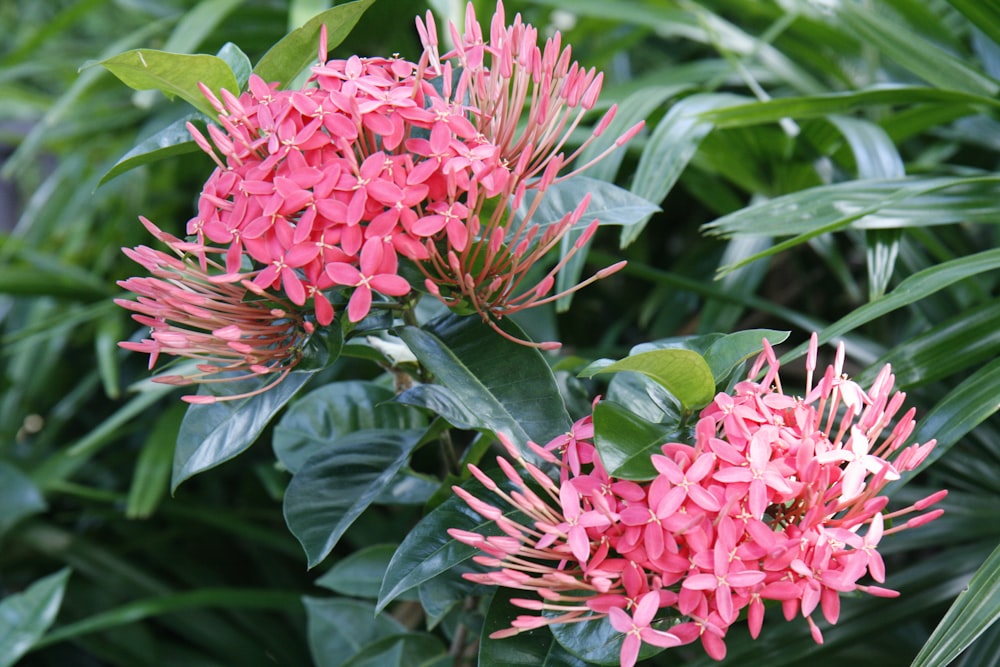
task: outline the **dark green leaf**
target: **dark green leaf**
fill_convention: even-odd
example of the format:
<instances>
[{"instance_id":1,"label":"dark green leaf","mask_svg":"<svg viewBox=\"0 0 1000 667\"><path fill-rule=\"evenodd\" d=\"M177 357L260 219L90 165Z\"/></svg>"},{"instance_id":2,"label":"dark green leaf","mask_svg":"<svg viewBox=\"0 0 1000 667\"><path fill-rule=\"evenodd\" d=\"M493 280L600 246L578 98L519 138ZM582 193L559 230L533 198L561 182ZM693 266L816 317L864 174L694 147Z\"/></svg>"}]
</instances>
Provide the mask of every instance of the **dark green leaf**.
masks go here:
<instances>
[{"instance_id":1,"label":"dark green leaf","mask_svg":"<svg viewBox=\"0 0 1000 667\"><path fill-rule=\"evenodd\" d=\"M413 449L420 439L422 432L409 430L367 430L346 434L312 456L289 483L284 500L284 515L289 528L301 543L308 558L309 567L315 566L327 556L347 529L375 499L386 485L407 462Z\"/></svg>"},{"instance_id":2,"label":"dark green leaf","mask_svg":"<svg viewBox=\"0 0 1000 667\"><path fill-rule=\"evenodd\" d=\"M28 476L10 464L0 461L0 537L23 518L45 511L47 505L39 489Z\"/></svg>"},{"instance_id":3,"label":"dark green leaf","mask_svg":"<svg viewBox=\"0 0 1000 667\"><path fill-rule=\"evenodd\" d=\"M604 665L620 665L620 653L625 634L616 631L607 618L599 618L592 621L561 624L550 626L553 635L559 644L571 654L591 664ZM638 660L646 660L664 651L664 649L647 643L642 643Z\"/></svg>"},{"instance_id":4,"label":"dark green leaf","mask_svg":"<svg viewBox=\"0 0 1000 667\"><path fill-rule=\"evenodd\" d=\"M435 376L435 380L468 406L473 406L478 419L478 427L506 434L520 447L529 439L543 445L559 434L567 431L571 424L552 372L539 351L503 338L476 317L465 317L449 314L430 322L424 329L405 327L398 333L424 366ZM501 325L515 336L523 337L523 333L507 320Z\"/></svg>"},{"instance_id":5,"label":"dark green leaf","mask_svg":"<svg viewBox=\"0 0 1000 667\"><path fill-rule=\"evenodd\" d=\"M406 628L389 615L376 614L373 604L347 598L325 598L303 597L307 615L307 629L312 657L317 667L340 667L361 652L362 648L380 639L405 632Z\"/></svg>"},{"instance_id":6,"label":"dark green leaf","mask_svg":"<svg viewBox=\"0 0 1000 667\"><path fill-rule=\"evenodd\" d=\"M190 114L180 119L175 121L152 136L138 143L117 161L100 180L102 184L134 168L172 156L194 152L199 150L186 127L186 123L195 120L204 119L203 114Z\"/></svg>"},{"instance_id":7,"label":"dark green leaf","mask_svg":"<svg viewBox=\"0 0 1000 667\"><path fill-rule=\"evenodd\" d=\"M273 445L278 460L293 474L298 472L306 460L341 437L355 431L371 429L416 429L426 426L426 418L417 411L394 402L394 391L371 382L357 381L331 382L309 393L295 403L275 426Z\"/></svg>"},{"instance_id":8,"label":"dark green leaf","mask_svg":"<svg viewBox=\"0 0 1000 667\"><path fill-rule=\"evenodd\" d=\"M164 497L169 487L174 451L179 431L185 412L186 405L177 401L166 410L152 423L149 434L136 463L126 504L125 513L128 518L143 519L152 515Z\"/></svg>"},{"instance_id":9,"label":"dark green leaf","mask_svg":"<svg viewBox=\"0 0 1000 667\"><path fill-rule=\"evenodd\" d=\"M220 89L226 89L235 94L240 90L233 72L225 61L215 56L201 54L195 55L173 53L148 49L135 49L104 60L99 63L127 85L137 90L157 89L170 97L178 96L209 117L215 117L217 113L199 89L198 84L203 83L218 97Z\"/></svg>"},{"instance_id":10,"label":"dark green leaf","mask_svg":"<svg viewBox=\"0 0 1000 667\"><path fill-rule=\"evenodd\" d=\"M459 497L452 495L428 514L413 528L400 545L390 563L381 587L377 608L381 610L401 594L442 573L451 571L477 553L476 549L456 541L447 534L448 529L464 530L485 535L500 534L494 522L484 519L471 509ZM492 494L476 480L471 480L462 486L475 496L488 502Z\"/></svg>"},{"instance_id":11,"label":"dark green leaf","mask_svg":"<svg viewBox=\"0 0 1000 667\"><path fill-rule=\"evenodd\" d=\"M344 667L417 667L422 665L437 664L439 659L447 656L447 649L435 636L422 633L409 632L383 638L365 646L348 661L344 663Z\"/></svg>"},{"instance_id":12,"label":"dark green leaf","mask_svg":"<svg viewBox=\"0 0 1000 667\"><path fill-rule=\"evenodd\" d=\"M64 569L36 581L22 593L9 595L0 600L0 667L9 667L14 664L37 643L39 639L54 621L61 605L64 591L70 573L70 569Z\"/></svg>"},{"instance_id":13,"label":"dark green leaf","mask_svg":"<svg viewBox=\"0 0 1000 667\"><path fill-rule=\"evenodd\" d=\"M344 595L376 599L386 570L398 544L381 544L367 547L352 553L336 563L323 575L314 582L318 585Z\"/></svg>"},{"instance_id":14,"label":"dark green leaf","mask_svg":"<svg viewBox=\"0 0 1000 667\"><path fill-rule=\"evenodd\" d=\"M280 384L264 392L245 398L221 401L205 405L191 405L188 409L179 432L173 467L172 486L174 490L185 480L235 457L250 447L270 420L306 383L316 371L294 371ZM221 383L218 387L230 396L257 389L266 381L253 379Z\"/></svg>"},{"instance_id":15,"label":"dark green leaf","mask_svg":"<svg viewBox=\"0 0 1000 667\"><path fill-rule=\"evenodd\" d=\"M339 5L317 15L301 27L291 32L271 48L261 59L254 68L254 73L267 82L278 82L282 88L288 85L303 69L316 60L321 25L326 25L328 33L328 48L333 49L347 37L365 11L373 4L374 0L357 0Z\"/></svg>"},{"instance_id":16,"label":"dark green leaf","mask_svg":"<svg viewBox=\"0 0 1000 667\"><path fill-rule=\"evenodd\" d=\"M468 430L487 427L468 402L463 401L448 388L437 384L418 384L398 396L396 400L403 404L421 407L430 410L450 423L454 427Z\"/></svg>"},{"instance_id":17,"label":"dark green leaf","mask_svg":"<svg viewBox=\"0 0 1000 667\"><path fill-rule=\"evenodd\" d=\"M501 639L490 639L489 635L494 632L508 628L516 616L525 612L509 603L512 597L523 597L523 592L501 587L496 590L491 602L484 621L478 658L479 667L586 667L587 663L569 653L556 641L549 629L543 628L520 633L512 637Z\"/></svg>"},{"instance_id":18,"label":"dark green leaf","mask_svg":"<svg viewBox=\"0 0 1000 667\"><path fill-rule=\"evenodd\" d=\"M661 454L661 447L664 443L676 441L679 435L676 428L650 422L635 414L626 407L611 401L602 401L595 406L593 414L595 445L609 474L617 478L636 480L650 480L658 475L650 458L653 454Z\"/></svg>"},{"instance_id":19,"label":"dark green leaf","mask_svg":"<svg viewBox=\"0 0 1000 667\"><path fill-rule=\"evenodd\" d=\"M977 0L947 0L951 5L963 14L980 30L992 39L994 43L1000 45L1000 8L994 3Z\"/></svg>"}]
</instances>

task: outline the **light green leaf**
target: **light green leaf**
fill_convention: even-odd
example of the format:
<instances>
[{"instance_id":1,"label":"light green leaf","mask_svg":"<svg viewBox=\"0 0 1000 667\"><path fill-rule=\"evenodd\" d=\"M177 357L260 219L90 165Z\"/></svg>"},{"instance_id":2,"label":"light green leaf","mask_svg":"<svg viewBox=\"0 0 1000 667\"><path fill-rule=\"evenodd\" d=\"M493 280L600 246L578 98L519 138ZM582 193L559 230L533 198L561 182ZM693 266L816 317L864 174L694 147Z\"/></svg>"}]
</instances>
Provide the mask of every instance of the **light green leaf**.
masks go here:
<instances>
[{"instance_id":1,"label":"light green leaf","mask_svg":"<svg viewBox=\"0 0 1000 667\"><path fill-rule=\"evenodd\" d=\"M18 469L7 463L0 460L0 537L23 518L42 512L47 509L47 505L40 491L30 478Z\"/></svg>"},{"instance_id":2,"label":"light green leaf","mask_svg":"<svg viewBox=\"0 0 1000 667\"><path fill-rule=\"evenodd\" d=\"M99 63L127 85L137 90L158 89L169 97L180 97L209 117L215 117L217 113L198 88L198 84L202 83L218 96L220 89L226 89L235 94L240 90L233 72L225 61L215 56L201 54L195 55L173 53L148 49L135 49L104 60Z\"/></svg>"},{"instance_id":3,"label":"light green leaf","mask_svg":"<svg viewBox=\"0 0 1000 667\"><path fill-rule=\"evenodd\" d=\"M64 591L70 573L70 569L64 569L36 581L22 593L9 595L0 600L0 667L9 667L17 662L20 658L37 644L39 639L54 621L61 605Z\"/></svg>"},{"instance_id":4,"label":"light green leaf","mask_svg":"<svg viewBox=\"0 0 1000 667\"><path fill-rule=\"evenodd\" d=\"M983 564L969 582L968 586L957 598L912 663L910 667L947 667L955 658L1000 617L1000 547L998 547Z\"/></svg>"},{"instance_id":5,"label":"light green leaf","mask_svg":"<svg viewBox=\"0 0 1000 667\"><path fill-rule=\"evenodd\" d=\"M248 56L236 45L230 42L226 42L220 49L216 55L227 63L232 71L237 81L240 90L246 89L245 88L252 70L252 64Z\"/></svg>"},{"instance_id":6,"label":"light green leaf","mask_svg":"<svg viewBox=\"0 0 1000 667\"><path fill-rule=\"evenodd\" d=\"M546 443L559 434L567 431L571 423L551 370L539 351L503 338L476 317L464 317L448 314L427 324L425 328L405 327L399 331L399 335L424 366L434 375L435 380L468 406L474 406L477 427L504 433L521 447L530 439L539 444ZM500 324L515 336L525 336L508 319Z\"/></svg>"},{"instance_id":7,"label":"light green leaf","mask_svg":"<svg viewBox=\"0 0 1000 667\"><path fill-rule=\"evenodd\" d=\"M405 632L406 628L391 616L376 613L371 603L345 598L327 598L303 597L307 615L307 630L311 654L317 667L341 667L366 646L382 638Z\"/></svg>"},{"instance_id":8,"label":"light green leaf","mask_svg":"<svg viewBox=\"0 0 1000 667\"><path fill-rule=\"evenodd\" d=\"M338 439L309 458L288 485L283 504L286 523L301 544L307 556L309 567L314 567L327 556L347 530L407 462L413 449L420 440L422 432L415 430L365 430L352 433Z\"/></svg>"},{"instance_id":9,"label":"light green leaf","mask_svg":"<svg viewBox=\"0 0 1000 667\"><path fill-rule=\"evenodd\" d=\"M766 329L755 329L737 332L726 335L712 343L704 353L705 360L711 369L716 385L720 384L724 381L745 361L763 350L762 341L765 337L772 346L777 346L788 338L791 332Z\"/></svg>"},{"instance_id":10,"label":"light green leaf","mask_svg":"<svg viewBox=\"0 0 1000 667\"><path fill-rule=\"evenodd\" d=\"M689 349L671 348L638 353L598 369L581 373L581 377L590 377L595 374L625 371L633 371L641 373L656 381L678 399L685 410L692 410L708 404L714 396L715 386L712 370L701 355Z\"/></svg>"},{"instance_id":11,"label":"light green leaf","mask_svg":"<svg viewBox=\"0 0 1000 667\"><path fill-rule=\"evenodd\" d=\"M267 82L278 82L282 88L288 85L303 69L316 60L319 41L320 27L326 25L328 33L328 48L333 49L347 37L365 11L373 4L374 0L358 0L336 6L314 17L301 27L291 32L272 47L261 59L254 68L254 73Z\"/></svg>"},{"instance_id":12,"label":"light green leaf","mask_svg":"<svg viewBox=\"0 0 1000 667\"><path fill-rule=\"evenodd\" d=\"M244 398L188 407L178 437L173 467L172 490L176 489L184 480L214 467L237 456L250 447L273 417L308 381L316 371L293 371L285 380L265 392ZM228 382L217 385L221 391L233 396L260 388L266 380L251 379Z\"/></svg>"}]
</instances>

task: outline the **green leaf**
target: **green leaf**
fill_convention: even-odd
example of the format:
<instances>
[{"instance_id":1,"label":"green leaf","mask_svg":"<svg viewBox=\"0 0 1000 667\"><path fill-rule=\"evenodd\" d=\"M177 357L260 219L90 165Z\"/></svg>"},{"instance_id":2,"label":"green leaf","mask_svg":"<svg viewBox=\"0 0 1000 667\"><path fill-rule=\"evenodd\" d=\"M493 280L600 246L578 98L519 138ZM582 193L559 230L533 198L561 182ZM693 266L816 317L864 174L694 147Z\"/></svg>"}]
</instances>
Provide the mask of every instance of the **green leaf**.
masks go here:
<instances>
[{"instance_id":1,"label":"green leaf","mask_svg":"<svg viewBox=\"0 0 1000 667\"><path fill-rule=\"evenodd\" d=\"M187 406L179 402L173 404L159 416L150 428L149 434L136 463L126 504L125 513L129 519L142 519L150 517L159 505L169 488L173 457L179 431Z\"/></svg>"},{"instance_id":2,"label":"green leaf","mask_svg":"<svg viewBox=\"0 0 1000 667\"><path fill-rule=\"evenodd\" d=\"M352 553L335 564L314 583L318 585L344 595L376 599L378 595L386 570L398 546L394 544L380 544L369 546Z\"/></svg>"},{"instance_id":3,"label":"green leaf","mask_svg":"<svg viewBox=\"0 0 1000 667\"><path fill-rule=\"evenodd\" d=\"M218 96L221 89L226 89L235 94L240 90L233 72L225 61L215 56L201 54L195 55L173 53L148 49L135 49L104 60L99 63L127 85L137 90L158 89L169 97L178 96L209 117L215 117L217 113L199 89L198 84L202 83Z\"/></svg>"},{"instance_id":4,"label":"green leaf","mask_svg":"<svg viewBox=\"0 0 1000 667\"><path fill-rule=\"evenodd\" d=\"M379 611L402 594L442 573L451 571L474 556L478 550L452 539L447 533L448 529L464 530L485 535L501 534L494 521L486 520L469 508L467 504L457 496L452 495L423 518L406 536L390 562L380 590L377 606ZM493 494L474 478L461 486L478 498L487 499ZM515 511L511 510L504 515L515 515Z\"/></svg>"},{"instance_id":5,"label":"green leaf","mask_svg":"<svg viewBox=\"0 0 1000 667\"><path fill-rule=\"evenodd\" d=\"M307 615L307 630L311 654L317 667L340 667L361 652L362 648L380 639L405 632L406 628L391 616L376 613L371 603L345 598L327 598L303 597Z\"/></svg>"},{"instance_id":6,"label":"green leaf","mask_svg":"<svg viewBox=\"0 0 1000 667\"><path fill-rule=\"evenodd\" d=\"M415 667L423 665L438 664L438 660L447 656L447 649L436 637L423 633L408 632L383 638L365 646L349 660L344 663L344 667Z\"/></svg>"},{"instance_id":7,"label":"green leaf","mask_svg":"<svg viewBox=\"0 0 1000 667\"><path fill-rule=\"evenodd\" d=\"M420 440L423 431L409 430L367 430L352 433L340 438L308 459L288 485L284 499L284 516L289 528L301 544L307 556L309 567L314 567L328 555L348 528L375 499L386 485L407 462L413 449Z\"/></svg>"},{"instance_id":8,"label":"green leaf","mask_svg":"<svg viewBox=\"0 0 1000 667\"><path fill-rule=\"evenodd\" d=\"M405 327L398 332L400 336L427 370L460 401L474 408L480 428L506 434L521 448L529 439L543 445L559 434L567 431L571 424L552 372L539 351L503 338L476 317L465 317L449 314L427 323L425 329ZM501 325L515 336L524 337L523 333L506 319Z\"/></svg>"},{"instance_id":9,"label":"green leaf","mask_svg":"<svg viewBox=\"0 0 1000 667\"><path fill-rule=\"evenodd\" d=\"M831 114L846 113L864 107L881 105L936 104L954 108L969 105L968 114L974 113L977 106L1000 107L1000 101L990 96L923 86L884 84L854 91L831 93L800 97L784 97L763 101L750 102L703 112L702 117L719 128L724 128L777 122L784 118L803 119L807 118L826 117Z\"/></svg>"},{"instance_id":10,"label":"green leaf","mask_svg":"<svg viewBox=\"0 0 1000 667\"><path fill-rule=\"evenodd\" d=\"M0 537L23 518L45 511L48 507L41 492L28 476L10 464L0 461Z\"/></svg>"},{"instance_id":11,"label":"green leaf","mask_svg":"<svg viewBox=\"0 0 1000 667\"><path fill-rule=\"evenodd\" d=\"M237 456L250 447L273 417L306 383L316 371L295 371L279 384L264 392L245 398L221 401L205 405L192 405L188 408L178 436L173 468L172 490L194 475L214 467ZM254 379L222 383L217 387L229 395L239 394L259 388L262 381Z\"/></svg>"},{"instance_id":12,"label":"green leaf","mask_svg":"<svg viewBox=\"0 0 1000 667\"><path fill-rule=\"evenodd\" d=\"M697 94L678 101L659 122L650 137L640 157L633 183L632 190L635 194L652 202L662 202L672 189L692 158L697 152L702 140L714 128L714 124L703 117L705 111L734 103L742 98L729 94ZM644 228L648 217L637 224L621 231L620 246L624 247L635 241Z\"/></svg>"},{"instance_id":13,"label":"green leaf","mask_svg":"<svg viewBox=\"0 0 1000 667\"><path fill-rule=\"evenodd\" d=\"M531 226L539 225L539 236L577 208L584 196L590 194L590 202L576 228L584 229L596 218L601 225L618 225L625 226L636 225L661 209L646 199L612 183L582 176L575 176L570 179L553 184L543 194L531 189L526 193L520 205L513 213L514 222L509 229L517 230L538 196L543 198L531 218Z\"/></svg>"},{"instance_id":14,"label":"green leaf","mask_svg":"<svg viewBox=\"0 0 1000 667\"><path fill-rule=\"evenodd\" d=\"M591 664L604 665L620 665L620 652L625 635L615 630L608 619L604 617L591 621L559 624L550 626L553 635L559 644L571 654ZM666 649L642 642L638 660L645 660L657 655ZM652 626L657 629L668 629L660 627L655 621Z\"/></svg>"},{"instance_id":15,"label":"green leaf","mask_svg":"<svg viewBox=\"0 0 1000 667\"><path fill-rule=\"evenodd\" d=\"M609 474L617 478L641 481L656 478L657 472L649 458L654 454L662 454L661 448L664 443L678 440L679 434L676 428L650 422L637 415L621 404L606 400L600 402L594 407L593 416L595 445Z\"/></svg>"},{"instance_id":16,"label":"green leaf","mask_svg":"<svg viewBox=\"0 0 1000 667\"><path fill-rule=\"evenodd\" d=\"M937 444L930 454L917 470L904 474L903 479L908 480L931 465L974 428L997 412L1000 407L1000 358L996 358L966 379L935 405L919 422L911 437L912 441L923 443L933 439L937 440Z\"/></svg>"},{"instance_id":17,"label":"green leaf","mask_svg":"<svg viewBox=\"0 0 1000 667\"><path fill-rule=\"evenodd\" d=\"M963 14L980 30L992 39L994 43L1000 45L1000 8L995 3L985 2L981 0L947 0L952 6Z\"/></svg>"},{"instance_id":18,"label":"green leaf","mask_svg":"<svg viewBox=\"0 0 1000 667\"><path fill-rule=\"evenodd\" d=\"M910 667L946 667L967 647L1000 617L1000 547L997 547L972 578L965 589L957 598L912 663Z\"/></svg>"},{"instance_id":19,"label":"green leaf","mask_svg":"<svg viewBox=\"0 0 1000 667\"><path fill-rule=\"evenodd\" d=\"M241 4L244 0L200 0L178 21L174 29L164 45L164 50L178 52L189 53L200 45L204 40L210 36L219 24ZM237 90L231 90L234 94Z\"/></svg>"},{"instance_id":20,"label":"green leaf","mask_svg":"<svg viewBox=\"0 0 1000 667\"><path fill-rule=\"evenodd\" d=\"M333 49L347 37L365 11L373 4L374 0L357 0L336 6L314 17L301 27L291 32L272 47L261 59L254 68L254 73L267 82L278 82L282 88L286 86L307 66L316 59L321 25L326 25L328 33L328 49Z\"/></svg>"},{"instance_id":21,"label":"green leaf","mask_svg":"<svg viewBox=\"0 0 1000 667\"><path fill-rule=\"evenodd\" d=\"M175 121L152 136L138 143L117 161L101 178L99 183L103 184L124 173L140 166L169 157L199 151L185 124L194 120L205 119L201 113L187 115Z\"/></svg>"},{"instance_id":22,"label":"green leaf","mask_svg":"<svg viewBox=\"0 0 1000 667\"><path fill-rule=\"evenodd\" d=\"M245 89L250 75L252 71L252 65L248 56L236 45L230 42L226 42L221 48L216 55L227 63L232 71L237 82L240 90Z\"/></svg>"},{"instance_id":23,"label":"green leaf","mask_svg":"<svg viewBox=\"0 0 1000 667\"><path fill-rule=\"evenodd\" d=\"M511 604L510 599L516 597L523 597L523 593L509 588L499 587L494 594L485 618L481 635L478 662L479 667L586 667L588 664L566 651L555 639L549 629L543 628L520 633L512 637L501 639L490 639L489 634L509 627L512 620L523 611Z\"/></svg>"},{"instance_id":24,"label":"green leaf","mask_svg":"<svg viewBox=\"0 0 1000 667\"><path fill-rule=\"evenodd\" d=\"M64 569L38 580L22 593L9 595L0 600L0 667L9 667L14 664L35 645L55 619L61 604L65 587L70 573L70 569Z\"/></svg>"},{"instance_id":25,"label":"green leaf","mask_svg":"<svg viewBox=\"0 0 1000 667\"><path fill-rule=\"evenodd\" d=\"M319 451L328 447L339 438L355 431L373 429L415 429L426 427L426 418L416 410L394 402L394 392L390 389L370 382L358 381L341 381L325 385L309 393L292 405L275 427L273 441L275 454L284 467L294 474L299 471L307 459Z\"/></svg>"},{"instance_id":26,"label":"green leaf","mask_svg":"<svg viewBox=\"0 0 1000 667\"><path fill-rule=\"evenodd\" d=\"M791 332L766 329L755 329L742 331L726 335L713 342L704 353L704 357L712 372L716 385L720 385L724 381L745 361L763 350L762 341L765 337L772 346L777 346L788 338Z\"/></svg>"},{"instance_id":27,"label":"green leaf","mask_svg":"<svg viewBox=\"0 0 1000 667\"><path fill-rule=\"evenodd\" d=\"M987 97L995 96L1000 89L1000 84L981 73L959 58L897 21L892 21L880 15L871 8L848 2L837 5L837 13L847 29L858 39L871 44L877 44L880 52L914 74L935 86L949 90L956 90Z\"/></svg>"},{"instance_id":28,"label":"green leaf","mask_svg":"<svg viewBox=\"0 0 1000 667\"><path fill-rule=\"evenodd\" d=\"M599 369L581 372L581 377L590 377L595 374L628 371L639 372L658 382L679 400L684 410L696 409L708 404L715 395L715 385L712 370L701 355L689 349L671 348L637 353Z\"/></svg>"},{"instance_id":29,"label":"green leaf","mask_svg":"<svg viewBox=\"0 0 1000 667\"><path fill-rule=\"evenodd\" d=\"M397 401L404 404L421 407L432 411L456 428L468 430L480 428L488 428L470 404L462 401L459 397L446 387L435 384L418 384L396 397Z\"/></svg>"}]
</instances>

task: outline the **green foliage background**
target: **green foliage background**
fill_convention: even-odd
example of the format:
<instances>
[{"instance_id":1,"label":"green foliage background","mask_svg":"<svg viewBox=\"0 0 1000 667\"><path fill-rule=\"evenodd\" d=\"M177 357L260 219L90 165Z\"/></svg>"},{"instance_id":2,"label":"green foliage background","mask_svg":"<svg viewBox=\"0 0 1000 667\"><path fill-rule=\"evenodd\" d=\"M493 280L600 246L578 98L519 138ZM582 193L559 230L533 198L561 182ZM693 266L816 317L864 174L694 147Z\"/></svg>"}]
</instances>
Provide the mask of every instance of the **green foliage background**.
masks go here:
<instances>
[{"instance_id":1,"label":"green foliage background","mask_svg":"<svg viewBox=\"0 0 1000 667\"><path fill-rule=\"evenodd\" d=\"M808 332L846 341L853 375L869 380L888 361L919 412L916 440L939 439L935 462L897 494L902 501L943 486L951 490L942 520L886 541L891 585L902 590L901 600L847 600L841 622L815 647L801 623L768 625L758 643L731 632L729 664L813 665L945 665L978 636L955 665L998 665L999 558L1000 427L1000 252L997 229L1000 218L1000 7L976 0L627 0L538 0L507 5L544 30L559 28L579 61L607 73L602 104L618 103L621 128L646 118L646 132L586 175L615 182L662 207L644 226L602 228L590 251L589 269L626 257L628 269L577 294L568 310L530 313L518 323L535 338L564 341L557 368L578 369L593 359L624 357L635 344L678 336L756 328L791 330L785 361L801 355ZM211 165L188 145L171 145L169 158L111 172L133 146L192 113L185 102L127 88L95 63L136 47L212 55L232 41L256 63L273 43L331 3L320 0L7 0L0 12L0 391L0 665L264 665L447 664L479 633L475 623L502 626L495 609L483 617L444 574L409 589L376 619L375 604L388 559L423 513L423 501L438 485L432 460L403 465L427 424L425 413L399 405L364 424L393 385L357 348L309 382L333 387L315 410L351 405L355 412L337 419L354 429L395 428L381 451L410 478L411 500L368 506L333 549L306 546L310 562L286 527L281 505L294 465L300 423L272 423L243 455L168 491L185 408L174 390L148 383L144 360L115 347L135 330L125 312L112 304L116 281L134 273L119 247L147 243L138 213L179 234ZM412 18L424 5L400 0L377 0L334 54L419 54ZM465 334L442 327L403 334L425 365ZM651 664L709 664L698 650L661 653ZM500 641L479 655L483 664L513 664L517 657ZM544 637L545 665L579 664ZM582 389L560 369L556 376L580 405ZM458 2L431 2L441 18L462 12ZM941 628L934 629L977 570L975 578ZM492 12L490 3L475 2L481 18ZM422 395L414 405L441 405Z\"/></svg>"}]
</instances>

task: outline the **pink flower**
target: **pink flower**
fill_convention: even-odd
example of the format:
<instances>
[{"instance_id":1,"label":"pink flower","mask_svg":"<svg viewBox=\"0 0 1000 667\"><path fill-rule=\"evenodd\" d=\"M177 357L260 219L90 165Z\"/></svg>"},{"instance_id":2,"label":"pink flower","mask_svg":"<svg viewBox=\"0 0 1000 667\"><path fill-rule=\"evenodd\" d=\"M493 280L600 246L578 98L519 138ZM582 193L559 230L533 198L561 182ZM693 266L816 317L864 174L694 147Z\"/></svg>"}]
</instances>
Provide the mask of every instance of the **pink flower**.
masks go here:
<instances>
[{"instance_id":1,"label":"pink flower","mask_svg":"<svg viewBox=\"0 0 1000 667\"><path fill-rule=\"evenodd\" d=\"M490 491L529 519L523 524L510 521L496 505L487 507L464 491L460 493L473 510L496 522L511 540L501 550L476 534L452 535L490 555L476 559L490 571L467 576L474 581L536 592L543 602L518 600L518 607L550 613L541 617L523 616L495 638L556 623L607 621L626 635L621 650L621 664L633 665L643 642L667 648L700 640L708 655L721 660L726 654L725 635L746 608L752 637L762 630L766 600L779 601L786 620L802 616L816 642L823 639L813 614L818 609L829 624L838 622L841 595L855 591L894 597L896 591L863 583L865 576L880 584L886 580L885 564L877 549L886 535L931 521L942 511L929 508L946 494L943 490L896 512L885 513L884 485L920 464L934 444L903 446L912 428L913 410L898 415L904 396L892 393L893 376L886 367L868 391L839 374L843 350L815 387L811 386L817 352L814 334L807 357L805 399L783 393L777 359L767 343L746 380L737 385L733 395L720 394L702 412L691 443L667 442L651 458L658 475L645 483L609 477L594 446L592 417L587 417L545 446L527 445L540 460L559 467L558 485L500 435L510 455L543 491L535 494L506 459L497 459L515 491L504 492L477 468L469 467ZM665 634L649 625L661 610L679 621ZM893 529L885 529L886 519L915 515Z\"/></svg>"},{"instance_id":2,"label":"pink flower","mask_svg":"<svg viewBox=\"0 0 1000 667\"><path fill-rule=\"evenodd\" d=\"M274 376L269 384L251 393L221 397L191 395L183 397L187 402L202 403L243 398L266 390L281 382L300 361L304 344L313 326L303 319L293 305L260 289L240 274L224 273L224 267L207 257L213 250L195 243L187 243L163 232L143 217L142 222L154 236L173 250L176 257L143 246L123 251L151 273L153 277L133 277L118 284L137 295L137 300L115 299L117 304L135 312L133 319L150 329L150 337L139 342L128 341L118 344L125 349L149 354L151 369L161 353L198 360L196 374L157 376L154 381L178 385L225 382L253 377Z\"/></svg>"}]
</instances>

